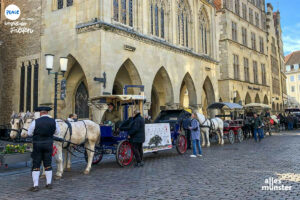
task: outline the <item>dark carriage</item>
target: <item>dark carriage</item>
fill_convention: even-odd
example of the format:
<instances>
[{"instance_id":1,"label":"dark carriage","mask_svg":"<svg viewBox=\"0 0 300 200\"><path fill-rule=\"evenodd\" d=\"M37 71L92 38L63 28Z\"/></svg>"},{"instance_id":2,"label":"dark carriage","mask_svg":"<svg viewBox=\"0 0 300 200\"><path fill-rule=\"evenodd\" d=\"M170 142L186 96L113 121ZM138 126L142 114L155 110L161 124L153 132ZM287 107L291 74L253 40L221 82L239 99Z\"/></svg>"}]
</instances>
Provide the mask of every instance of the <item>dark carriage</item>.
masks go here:
<instances>
[{"instance_id":1,"label":"dark carriage","mask_svg":"<svg viewBox=\"0 0 300 200\"><path fill-rule=\"evenodd\" d=\"M115 104L122 120L114 124L110 122L109 123L100 125L101 131L101 136L100 143L96 147L95 155L93 160L93 164L99 163L102 159L104 154L115 154L117 163L121 166L126 166L130 165L133 159L133 153L131 145L128 139L128 133L125 131L119 131L119 127L125 126L130 122L130 118L133 114L134 108L139 108L143 117L145 97L142 95L104 95L99 97L93 98L90 100L91 104L97 106L110 103L114 103ZM152 153L173 148L175 146L179 154L185 153L187 148L187 141L184 135L180 134L179 130L169 122L157 122L156 120L154 124L145 124L146 140L143 146L145 153L152 152Z\"/></svg>"}]
</instances>

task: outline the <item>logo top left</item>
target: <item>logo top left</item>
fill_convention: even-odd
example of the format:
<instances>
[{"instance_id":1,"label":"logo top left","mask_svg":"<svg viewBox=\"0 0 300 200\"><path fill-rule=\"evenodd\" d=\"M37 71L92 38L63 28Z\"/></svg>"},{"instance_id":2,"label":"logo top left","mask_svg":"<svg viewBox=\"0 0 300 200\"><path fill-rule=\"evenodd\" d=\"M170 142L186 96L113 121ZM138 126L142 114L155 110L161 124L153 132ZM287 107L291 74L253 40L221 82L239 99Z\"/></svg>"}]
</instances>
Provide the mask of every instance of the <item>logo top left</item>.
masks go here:
<instances>
[{"instance_id":1,"label":"logo top left","mask_svg":"<svg viewBox=\"0 0 300 200\"><path fill-rule=\"evenodd\" d=\"M10 4L10 5L6 7L5 12L5 17L8 19L12 20L16 20L20 17L21 13L21 11L19 7L13 4Z\"/></svg>"}]
</instances>

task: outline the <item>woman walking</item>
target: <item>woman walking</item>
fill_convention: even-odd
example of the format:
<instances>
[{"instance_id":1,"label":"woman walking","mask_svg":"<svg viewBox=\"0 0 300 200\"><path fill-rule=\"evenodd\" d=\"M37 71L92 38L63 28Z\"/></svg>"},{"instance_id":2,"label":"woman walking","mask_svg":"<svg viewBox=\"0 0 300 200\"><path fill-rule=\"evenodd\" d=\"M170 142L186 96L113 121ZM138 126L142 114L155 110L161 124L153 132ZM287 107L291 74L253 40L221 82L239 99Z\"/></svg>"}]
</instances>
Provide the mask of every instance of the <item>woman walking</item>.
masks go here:
<instances>
[{"instance_id":1,"label":"woman walking","mask_svg":"<svg viewBox=\"0 0 300 200\"><path fill-rule=\"evenodd\" d=\"M196 113L192 113L192 117L190 129L191 130L191 134L193 147L193 155L189 156L193 158L197 157L200 157L202 156L202 152L200 144L200 128L198 120L196 119L197 117ZM197 148L198 150L198 155L197 152Z\"/></svg>"}]
</instances>

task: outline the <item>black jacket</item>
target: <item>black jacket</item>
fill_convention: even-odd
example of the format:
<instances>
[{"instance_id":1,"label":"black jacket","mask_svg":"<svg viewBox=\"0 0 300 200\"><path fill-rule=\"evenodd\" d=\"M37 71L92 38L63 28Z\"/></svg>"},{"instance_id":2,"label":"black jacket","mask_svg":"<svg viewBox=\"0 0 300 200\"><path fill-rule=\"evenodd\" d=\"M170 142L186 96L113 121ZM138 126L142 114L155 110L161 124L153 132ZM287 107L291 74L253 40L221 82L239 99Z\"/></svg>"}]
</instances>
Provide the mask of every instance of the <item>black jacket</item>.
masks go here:
<instances>
[{"instance_id":1,"label":"black jacket","mask_svg":"<svg viewBox=\"0 0 300 200\"><path fill-rule=\"evenodd\" d=\"M33 142L36 143L52 143L53 141L53 135L55 134L56 128L56 123L54 119L47 117L42 117L40 118L35 120L35 127L33 135Z\"/></svg>"},{"instance_id":2,"label":"black jacket","mask_svg":"<svg viewBox=\"0 0 300 200\"><path fill-rule=\"evenodd\" d=\"M131 118L121 125L120 130L124 131L128 131L128 135L130 136L130 142L135 143L144 143L145 141L145 122L143 117L139 114L138 113L135 117Z\"/></svg>"}]
</instances>

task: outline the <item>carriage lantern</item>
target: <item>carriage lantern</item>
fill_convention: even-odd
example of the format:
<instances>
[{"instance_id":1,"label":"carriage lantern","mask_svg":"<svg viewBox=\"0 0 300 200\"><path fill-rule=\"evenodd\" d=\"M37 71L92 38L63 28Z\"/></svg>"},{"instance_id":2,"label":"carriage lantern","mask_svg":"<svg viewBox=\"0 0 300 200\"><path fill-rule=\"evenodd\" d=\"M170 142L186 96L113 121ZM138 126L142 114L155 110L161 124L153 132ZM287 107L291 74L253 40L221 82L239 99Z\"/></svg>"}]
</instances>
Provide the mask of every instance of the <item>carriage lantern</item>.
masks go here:
<instances>
[{"instance_id":1,"label":"carriage lantern","mask_svg":"<svg viewBox=\"0 0 300 200\"><path fill-rule=\"evenodd\" d=\"M56 120L57 116L57 98L58 88L57 90L58 84L58 76L60 75L64 76L64 73L67 71L68 59L67 57L60 57L60 73L59 71L55 72L50 72L53 70L54 56L53 54L45 54L46 66L46 70L48 71L48 75L53 74L54 74L55 78L54 79L55 83L55 87L54 104L54 117Z\"/></svg>"}]
</instances>

